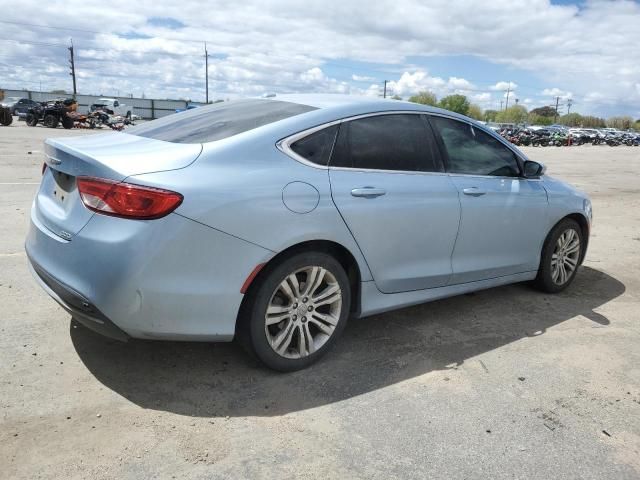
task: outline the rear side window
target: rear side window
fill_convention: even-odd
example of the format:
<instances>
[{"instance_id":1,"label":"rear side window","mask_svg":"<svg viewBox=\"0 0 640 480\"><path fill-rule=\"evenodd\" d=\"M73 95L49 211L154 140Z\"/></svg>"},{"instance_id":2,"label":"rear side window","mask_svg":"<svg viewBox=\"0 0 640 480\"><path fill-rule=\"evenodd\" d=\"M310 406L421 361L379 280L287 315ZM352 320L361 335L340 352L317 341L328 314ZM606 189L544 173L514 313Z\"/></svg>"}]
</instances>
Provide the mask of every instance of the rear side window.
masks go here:
<instances>
[{"instance_id":1,"label":"rear side window","mask_svg":"<svg viewBox=\"0 0 640 480\"><path fill-rule=\"evenodd\" d=\"M332 150L334 145L336 134L338 130L338 126L334 125L315 132L291 144L290 148L297 154L309 161L324 166L328 165Z\"/></svg>"},{"instance_id":2,"label":"rear side window","mask_svg":"<svg viewBox=\"0 0 640 480\"><path fill-rule=\"evenodd\" d=\"M224 139L271 123L314 110L315 107L288 102L265 99L245 99L218 103L185 111L177 114L173 114L129 129L127 133L144 137L176 143L204 143Z\"/></svg>"},{"instance_id":3,"label":"rear side window","mask_svg":"<svg viewBox=\"0 0 640 480\"><path fill-rule=\"evenodd\" d=\"M432 116L429 120L441 137L448 155L448 171L452 173L493 176L519 176L520 172L515 153L491 136L467 123L442 117Z\"/></svg>"},{"instance_id":4,"label":"rear side window","mask_svg":"<svg viewBox=\"0 0 640 480\"><path fill-rule=\"evenodd\" d=\"M360 169L393 170L400 171L440 171L432 136L423 118L416 114L390 114L363 118L345 122L341 126L331 162L331 167L346 167Z\"/></svg>"}]
</instances>

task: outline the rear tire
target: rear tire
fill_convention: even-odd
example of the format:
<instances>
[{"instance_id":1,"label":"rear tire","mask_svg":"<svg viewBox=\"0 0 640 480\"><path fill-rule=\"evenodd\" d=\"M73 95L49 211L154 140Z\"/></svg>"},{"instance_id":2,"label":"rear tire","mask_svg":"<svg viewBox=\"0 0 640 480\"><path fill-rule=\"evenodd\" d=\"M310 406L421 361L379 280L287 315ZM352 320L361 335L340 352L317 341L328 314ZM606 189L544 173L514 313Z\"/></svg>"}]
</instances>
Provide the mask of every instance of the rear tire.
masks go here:
<instances>
[{"instance_id":1,"label":"rear tire","mask_svg":"<svg viewBox=\"0 0 640 480\"><path fill-rule=\"evenodd\" d=\"M573 281L580 265L585 244L581 227L575 220L566 217L554 227L549 234L543 246L538 274L533 285L540 290L549 293L557 293L567 288Z\"/></svg>"},{"instance_id":2,"label":"rear tire","mask_svg":"<svg viewBox=\"0 0 640 480\"><path fill-rule=\"evenodd\" d=\"M62 118L62 125L64 129L70 129L74 127L74 119L65 115Z\"/></svg>"},{"instance_id":3,"label":"rear tire","mask_svg":"<svg viewBox=\"0 0 640 480\"><path fill-rule=\"evenodd\" d=\"M0 108L0 124L4 126L9 126L13 122L13 118L9 109L5 109L1 107Z\"/></svg>"},{"instance_id":4,"label":"rear tire","mask_svg":"<svg viewBox=\"0 0 640 480\"><path fill-rule=\"evenodd\" d=\"M250 288L238 318L237 338L243 346L269 368L284 372L300 370L314 363L329 351L346 326L350 310L351 295L349 278L341 265L333 256L319 252L304 252L292 256L261 273Z\"/></svg>"},{"instance_id":5,"label":"rear tire","mask_svg":"<svg viewBox=\"0 0 640 480\"><path fill-rule=\"evenodd\" d=\"M46 127L51 128L56 128L58 125L59 121L57 117L51 114L49 114L44 117L43 123Z\"/></svg>"}]
</instances>

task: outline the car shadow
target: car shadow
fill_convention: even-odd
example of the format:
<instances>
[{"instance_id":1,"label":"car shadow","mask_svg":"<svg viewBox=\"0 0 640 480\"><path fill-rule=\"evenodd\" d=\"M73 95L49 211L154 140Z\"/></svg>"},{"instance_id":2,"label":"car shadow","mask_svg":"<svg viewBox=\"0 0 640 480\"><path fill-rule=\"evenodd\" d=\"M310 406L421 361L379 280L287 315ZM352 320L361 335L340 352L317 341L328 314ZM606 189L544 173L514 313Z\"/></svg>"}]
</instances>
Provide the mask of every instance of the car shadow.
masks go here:
<instances>
[{"instance_id":1,"label":"car shadow","mask_svg":"<svg viewBox=\"0 0 640 480\"><path fill-rule=\"evenodd\" d=\"M458 366L469 359L523 338L541 335L549 328L580 315L600 325L609 325L609 319L593 310L622 294L626 288L621 282L603 272L583 266L573 285L561 294L549 295L538 292L523 283L451 298L362 319L352 320L334 349L318 363L303 371L286 374L270 371L248 356L235 343L221 344L140 341L122 343L105 338L72 321L70 332L73 345L84 364L101 383L141 407L193 416L217 417L226 416L268 416L285 414L337 402L434 371ZM584 328L589 328L591 322L585 321Z\"/></svg>"}]
</instances>

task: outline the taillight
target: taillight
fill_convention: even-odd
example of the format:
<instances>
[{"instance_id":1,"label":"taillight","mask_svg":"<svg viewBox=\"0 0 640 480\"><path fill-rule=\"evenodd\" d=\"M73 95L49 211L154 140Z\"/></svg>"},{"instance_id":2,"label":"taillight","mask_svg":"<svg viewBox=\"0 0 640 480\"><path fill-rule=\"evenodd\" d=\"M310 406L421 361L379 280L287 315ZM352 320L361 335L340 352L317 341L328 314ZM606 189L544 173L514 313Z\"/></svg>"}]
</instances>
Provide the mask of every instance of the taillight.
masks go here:
<instances>
[{"instance_id":1,"label":"taillight","mask_svg":"<svg viewBox=\"0 0 640 480\"><path fill-rule=\"evenodd\" d=\"M176 192L155 188L90 177L78 177L77 182L79 192L84 205L91 210L102 214L133 219L155 219L163 217L175 210L183 202L183 196Z\"/></svg>"}]
</instances>

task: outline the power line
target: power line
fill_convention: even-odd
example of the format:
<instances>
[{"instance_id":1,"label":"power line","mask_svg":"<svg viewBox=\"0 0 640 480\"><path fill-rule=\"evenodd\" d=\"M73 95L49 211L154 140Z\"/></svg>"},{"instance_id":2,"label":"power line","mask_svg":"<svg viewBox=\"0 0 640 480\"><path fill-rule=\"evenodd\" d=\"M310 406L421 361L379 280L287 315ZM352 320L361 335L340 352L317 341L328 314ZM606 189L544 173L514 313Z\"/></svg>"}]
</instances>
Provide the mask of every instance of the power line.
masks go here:
<instances>
[{"instance_id":1,"label":"power line","mask_svg":"<svg viewBox=\"0 0 640 480\"><path fill-rule=\"evenodd\" d=\"M60 27L48 25L36 24L29 23L23 22L18 22L12 21L0 20L0 23L21 26L26 26L38 28L43 28L59 30L71 31L75 31L89 33L95 33L99 34L103 32L101 32L90 30L82 29L67 27Z\"/></svg>"},{"instance_id":2,"label":"power line","mask_svg":"<svg viewBox=\"0 0 640 480\"><path fill-rule=\"evenodd\" d=\"M39 42L23 40L14 39L6 38L1 38L0 36L0 40L10 42L28 44L42 46L67 47L66 45L57 43L53 43Z\"/></svg>"}]
</instances>

